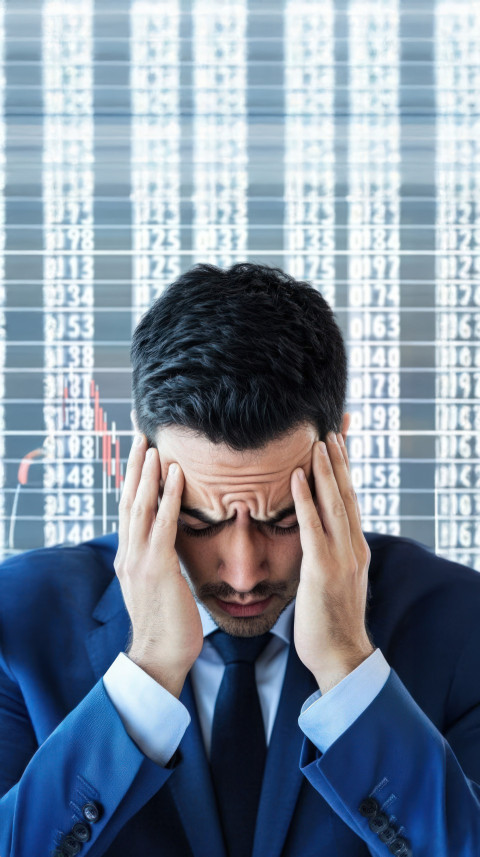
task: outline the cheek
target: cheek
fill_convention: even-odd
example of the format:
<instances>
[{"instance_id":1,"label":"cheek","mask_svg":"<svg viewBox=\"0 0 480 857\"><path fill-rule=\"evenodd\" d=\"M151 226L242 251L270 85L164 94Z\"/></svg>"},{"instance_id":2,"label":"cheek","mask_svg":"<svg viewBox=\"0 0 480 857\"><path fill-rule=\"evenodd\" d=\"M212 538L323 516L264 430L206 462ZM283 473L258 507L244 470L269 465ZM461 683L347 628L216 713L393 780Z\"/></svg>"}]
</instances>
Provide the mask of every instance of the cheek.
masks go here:
<instances>
[{"instance_id":1,"label":"cheek","mask_svg":"<svg viewBox=\"0 0 480 857\"><path fill-rule=\"evenodd\" d=\"M211 564L218 552L218 547L215 543L218 539L202 538L192 538L178 531L175 546L176 551L180 559L187 565L200 567L205 564Z\"/></svg>"},{"instance_id":2,"label":"cheek","mask_svg":"<svg viewBox=\"0 0 480 857\"><path fill-rule=\"evenodd\" d=\"M302 552L300 538L300 534L293 534L290 536L279 536L275 538L271 555L277 566L282 567L289 567L300 566L302 558Z\"/></svg>"}]
</instances>

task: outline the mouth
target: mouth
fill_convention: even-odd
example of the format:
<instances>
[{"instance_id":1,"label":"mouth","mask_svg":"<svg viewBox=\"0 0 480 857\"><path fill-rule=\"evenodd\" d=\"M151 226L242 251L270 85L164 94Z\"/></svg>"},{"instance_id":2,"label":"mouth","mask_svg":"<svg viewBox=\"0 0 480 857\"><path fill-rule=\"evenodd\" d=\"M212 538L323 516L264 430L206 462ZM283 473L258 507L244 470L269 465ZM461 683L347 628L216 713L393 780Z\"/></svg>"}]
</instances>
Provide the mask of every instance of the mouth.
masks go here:
<instances>
[{"instance_id":1,"label":"mouth","mask_svg":"<svg viewBox=\"0 0 480 857\"><path fill-rule=\"evenodd\" d=\"M274 596L272 595L265 599L247 604L241 604L237 602L225 602L215 597L215 601L222 610L232 616L237 617L246 617L258 615L260 614L268 607Z\"/></svg>"}]
</instances>

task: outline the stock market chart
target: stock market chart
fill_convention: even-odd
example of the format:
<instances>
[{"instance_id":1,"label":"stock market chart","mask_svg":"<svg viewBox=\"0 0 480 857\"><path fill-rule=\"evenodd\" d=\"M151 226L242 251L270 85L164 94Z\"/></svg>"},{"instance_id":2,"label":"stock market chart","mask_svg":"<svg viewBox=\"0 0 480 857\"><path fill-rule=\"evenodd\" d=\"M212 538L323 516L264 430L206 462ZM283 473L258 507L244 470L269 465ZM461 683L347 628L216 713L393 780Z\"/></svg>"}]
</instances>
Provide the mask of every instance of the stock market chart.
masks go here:
<instances>
[{"instance_id":1,"label":"stock market chart","mask_svg":"<svg viewBox=\"0 0 480 857\"><path fill-rule=\"evenodd\" d=\"M132 435L129 348L132 331L145 309L178 274L201 260L224 266L246 260L279 266L314 285L332 305L345 337L349 356L350 460L365 529L415 538L443 555L480 569L480 4L475 0L420 2L401 0L130 0L14 0L1 0L0 13L0 554L5 556L39 546L78 542L116 529L118 503Z\"/></svg>"}]
</instances>

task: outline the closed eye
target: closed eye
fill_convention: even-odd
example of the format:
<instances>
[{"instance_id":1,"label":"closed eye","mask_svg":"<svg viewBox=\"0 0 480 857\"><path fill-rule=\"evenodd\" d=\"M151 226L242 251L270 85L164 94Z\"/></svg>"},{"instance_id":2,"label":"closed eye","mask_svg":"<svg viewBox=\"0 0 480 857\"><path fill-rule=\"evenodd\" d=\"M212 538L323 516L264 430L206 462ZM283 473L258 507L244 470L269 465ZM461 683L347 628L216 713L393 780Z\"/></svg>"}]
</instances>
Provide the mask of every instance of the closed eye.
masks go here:
<instances>
[{"instance_id":1,"label":"closed eye","mask_svg":"<svg viewBox=\"0 0 480 857\"><path fill-rule=\"evenodd\" d=\"M179 527L186 535L196 537L217 535L224 526L229 525L227 521L200 529L191 527L179 518L178 523ZM284 527L273 524L269 524L265 522L257 522L257 526L261 529L267 529L271 534L280 535L293 534L299 530L299 526L298 522L288 527Z\"/></svg>"}]
</instances>

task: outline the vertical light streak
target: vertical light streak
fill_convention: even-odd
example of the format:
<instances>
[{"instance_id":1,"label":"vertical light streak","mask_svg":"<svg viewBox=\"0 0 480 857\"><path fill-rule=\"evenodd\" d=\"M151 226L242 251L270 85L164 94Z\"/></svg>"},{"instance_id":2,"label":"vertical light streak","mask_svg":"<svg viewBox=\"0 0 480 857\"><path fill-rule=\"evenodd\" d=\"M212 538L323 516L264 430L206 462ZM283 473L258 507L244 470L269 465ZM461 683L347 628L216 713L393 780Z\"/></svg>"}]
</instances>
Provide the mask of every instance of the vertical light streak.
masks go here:
<instances>
[{"instance_id":1,"label":"vertical light streak","mask_svg":"<svg viewBox=\"0 0 480 857\"><path fill-rule=\"evenodd\" d=\"M284 13L285 65L285 207L284 227L285 269L297 279L304 279L313 284L331 305L335 304L335 199L334 104L335 73L334 58L334 19L333 2L299 2L288 0Z\"/></svg>"},{"instance_id":2,"label":"vertical light streak","mask_svg":"<svg viewBox=\"0 0 480 857\"><path fill-rule=\"evenodd\" d=\"M94 536L95 505L94 482L95 441L93 409L90 396L94 358L94 234L93 211L94 181L94 135L92 69L92 0L45 0L43 8L44 133L43 152L44 282L43 292L44 314L44 419L46 430L44 480L44 537L46 546L62 542L76 543Z\"/></svg>"},{"instance_id":3,"label":"vertical light streak","mask_svg":"<svg viewBox=\"0 0 480 857\"><path fill-rule=\"evenodd\" d=\"M131 128L131 189L133 246L132 327L135 327L141 315L168 283L174 280L180 273L180 185L179 54L179 0L161 0L157 2L132 2L130 13L131 45L131 71L130 80L132 119Z\"/></svg>"},{"instance_id":4,"label":"vertical light streak","mask_svg":"<svg viewBox=\"0 0 480 857\"><path fill-rule=\"evenodd\" d=\"M400 128L398 103L399 81L399 16L397 0L351 0L349 7L350 92L349 163L349 215L348 248L349 302L348 327L350 378L352 477L361 502L363 529L396 535L400 533L400 346L399 232L400 204Z\"/></svg>"},{"instance_id":5,"label":"vertical light streak","mask_svg":"<svg viewBox=\"0 0 480 857\"><path fill-rule=\"evenodd\" d=\"M247 246L247 126L246 103L246 34L247 8L245 0L195 0L193 8L194 96L194 138L193 261L208 262L224 267L245 259Z\"/></svg>"},{"instance_id":6,"label":"vertical light streak","mask_svg":"<svg viewBox=\"0 0 480 857\"><path fill-rule=\"evenodd\" d=\"M436 523L435 550L440 554L480 570L480 219L480 150L478 118L480 111L480 9L477 2L439 2L435 9L435 62L437 109L436 140L436 235L437 257L436 284L436 456L435 479Z\"/></svg>"}]
</instances>

